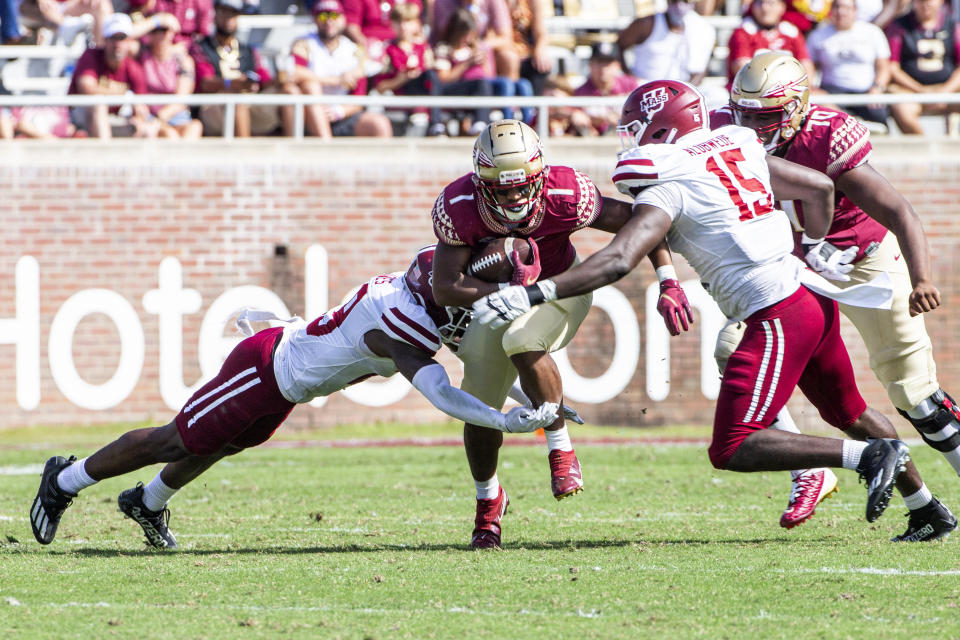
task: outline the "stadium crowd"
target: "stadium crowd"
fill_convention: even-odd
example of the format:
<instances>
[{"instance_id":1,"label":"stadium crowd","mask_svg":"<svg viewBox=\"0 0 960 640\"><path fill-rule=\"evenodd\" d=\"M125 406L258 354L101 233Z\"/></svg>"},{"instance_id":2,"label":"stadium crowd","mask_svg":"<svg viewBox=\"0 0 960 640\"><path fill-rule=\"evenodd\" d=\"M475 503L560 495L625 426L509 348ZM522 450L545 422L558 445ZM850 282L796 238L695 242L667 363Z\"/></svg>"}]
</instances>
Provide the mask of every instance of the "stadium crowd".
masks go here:
<instances>
[{"instance_id":1,"label":"stadium crowd","mask_svg":"<svg viewBox=\"0 0 960 640\"><path fill-rule=\"evenodd\" d=\"M546 24L549 16L589 13L589 4L540 0L308 0L289 9L312 16L314 29L283 44L279 52L261 53L238 29L240 15L260 13L260 0L0 0L0 28L3 44L70 45L81 38L89 46L65 72L71 76L68 94L130 94L255 93L320 95L503 96L505 105L492 116L516 117L535 125L537 110L511 108L509 98L516 96L623 96L650 79L682 80L699 87L713 104L724 103L734 75L760 50L788 50L806 67L813 93L951 93L960 88L960 34L952 7L944 0L747 0L733 12L742 19L733 31L721 34L708 18L731 9L715 0L636 0L636 17L619 32L584 32L577 39L590 52L581 68L571 69L558 54ZM0 138L93 136L194 137L223 134L224 107L175 104L133 107L23 107L0 110ZM433 108L397 113L351 105L317 104L305 107L305 131L310 136L476 135L492 118L491 109L456 110ZM844 109L882 131L891 119L904 134L923 134L921 116L960 112L960 105L904 102L889 106L866 103ZM550 134L588 136L613 134L618 114L616 109L551 108ZM236 109L235 136L293 134L293 106L240 106Z\"/></svg>"}]
</instances>

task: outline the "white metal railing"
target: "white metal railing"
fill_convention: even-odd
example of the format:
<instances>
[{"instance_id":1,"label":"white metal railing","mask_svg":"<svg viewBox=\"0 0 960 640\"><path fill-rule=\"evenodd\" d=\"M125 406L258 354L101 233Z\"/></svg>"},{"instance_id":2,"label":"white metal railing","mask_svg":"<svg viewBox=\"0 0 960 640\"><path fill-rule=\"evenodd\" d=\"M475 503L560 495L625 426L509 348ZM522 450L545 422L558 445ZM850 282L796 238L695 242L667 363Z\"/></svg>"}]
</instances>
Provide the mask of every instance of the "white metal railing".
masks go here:
<instances>
[{"instance_id":1,"label":"white metal railing","mask_svg":"<svg viewBox=\"0 0 960 640\"><path fill-rule=\"evenodd\" d=\"M595 97L463 97L389 96L370 95L366 96L262 94L251 94L131 95L86 95L44 96L30 95L8 96L0 95L0 107L47 106L67 106L88 107L100 105L161 105L170 103L185 104L190 106L219 105L224 106L224 138L234 138L235 109L237 105L289 105L294 107L294 139L304 138L304 106L310 104L358 105L381 110L409 110L436 107L444 109L474 109L480 107L499 109L505 107L532 107L538 110L538 133L543 139L548 137L549 109L563 107L610 107L619 110L623 103L625 96ZM812 101L840 106L870 104L918 103L923 104L960 104L960 93L933 93L927 94L818 94L811 96Z\"/></svg>"}]
</instances>

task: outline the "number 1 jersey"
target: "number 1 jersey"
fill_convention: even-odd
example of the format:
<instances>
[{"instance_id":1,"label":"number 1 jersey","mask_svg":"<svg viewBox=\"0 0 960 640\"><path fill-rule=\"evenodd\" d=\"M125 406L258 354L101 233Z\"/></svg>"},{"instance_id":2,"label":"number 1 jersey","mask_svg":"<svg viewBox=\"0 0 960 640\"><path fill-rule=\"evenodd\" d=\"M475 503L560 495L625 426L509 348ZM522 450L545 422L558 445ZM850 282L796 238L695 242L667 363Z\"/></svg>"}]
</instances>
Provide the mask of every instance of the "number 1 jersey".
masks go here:
<instances>
[{"instance_id":1,"label":"number 1 jersey","mask_svg":"<svg viewBox=\"0 0 960 640\"><path fill-rule=\"evenodd\" d=\"M673 219L667 238L671 249L685 258L698 274L704 287L716 301L724 314L733 319L742 319L785 298L797 290L804 264L792 254L793 242L790 223L785 213L775 208L764 149L752 130L736 126L726 126L713 131L703 130L691 133L670 144L649 144L622 152L612 177L619 191L634 198L635 204L649 204L664 211Z\"/></svg>"}]
</instances>

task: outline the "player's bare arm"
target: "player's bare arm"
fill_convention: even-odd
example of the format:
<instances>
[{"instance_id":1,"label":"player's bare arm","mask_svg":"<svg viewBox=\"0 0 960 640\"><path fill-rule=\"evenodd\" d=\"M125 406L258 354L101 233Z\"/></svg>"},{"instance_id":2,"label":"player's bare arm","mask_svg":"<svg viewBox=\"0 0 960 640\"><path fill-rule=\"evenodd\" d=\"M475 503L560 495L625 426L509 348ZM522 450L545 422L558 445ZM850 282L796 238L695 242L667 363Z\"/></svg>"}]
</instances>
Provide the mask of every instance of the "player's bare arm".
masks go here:
<instances>
[{"instance_id":1,"label":"player's bare arm","mask_svg":"<svg viewBox=\"0 0 960 640\"><path fill-rule=\"evenodd\" d=\"M556 286L556 297L563 298L584 294L620 280L634 269L640 261L663 242L671 223L669 215L660 209L650 205L639 205L634 208L633 215L616 234L609 244L580 264L550 279Z\"/></svg>"},{"instance_id":2,"label":"player's bare arm","mask_svg":"<svg viewBox=\"0 0 960 640\"><path fill-rule=\"evenodd\" d=\"M627 201L609 197L602 197L601 211L593 222L588 227L611 233L617 233L632 216L632 203Z\"/></svg>"},{"instance_id":3,"label":"player's bare arm","mask_svg":"<svg viewBox=\"0 0 960 640\"><path fill-rule=\"evenodd\" d=\"M896 237L908 269L913 287L910 297L910 314L914 316L937 309L941 303L940 293L932 282L928 242L920 220L907 200L880 174L866 163L840 175L836 182L837 188L866 213L892 232Z\"/></svg>"},{"instance_id":4,"label":"player's bare arm","mask_svg":"<svg viewBox=\"0 0 960 640\"><path fill-rule=\"evenodd\" d=\"M811 238L824 238L832 223L834 206L834 186L832 180L824 174L775 156L767 156L767 162L770 173L771 185L775 198L780 201L799 200L803 206L806 234Z\"/></svg>"},{"instance_id":5,"label":"player's bare arm","mask_svg":"<svg viewBox=\"0 0 960 640\"><path fill-rule=\"evenodd\" d=\"M455 246L439 242L434 255L433 284L433 293L438 304L448 306L468 307L476 300L498 290L498 285L494 283L489 283L467 275L466 270L472 251L469 246Z\"/></svg>"},{"instance_id":6,"label":"player's bare arm","mask_svg":"<svg viewBox=\"0 0 960 640\"><path fill-rule=\"evenodd\" d=\"M507 432L527 432L549 426L558 418L559 404L545 403L536 409L517 407L504 415L473 396L451 385L449 378L441 365L423 351L407 343L392 339L383 331L373 330L364 334L364 342L376 356L391 358L401 374L438 409L453 417L476 425Z\"/></svg>"}]
</instances>

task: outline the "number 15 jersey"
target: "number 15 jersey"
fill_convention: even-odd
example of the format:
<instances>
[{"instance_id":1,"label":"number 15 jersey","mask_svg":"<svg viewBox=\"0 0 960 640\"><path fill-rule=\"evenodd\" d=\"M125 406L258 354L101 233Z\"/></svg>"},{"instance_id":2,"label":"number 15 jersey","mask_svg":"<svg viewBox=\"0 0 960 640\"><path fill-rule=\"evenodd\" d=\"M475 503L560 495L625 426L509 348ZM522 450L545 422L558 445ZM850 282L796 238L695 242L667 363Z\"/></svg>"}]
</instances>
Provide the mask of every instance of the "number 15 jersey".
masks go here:
<instances>
[{"instance_id":1,"label":"number 15 jersey","mask_svg":"<svg viewBox=\"0 0 960 640\"><path fill-rule=\"evenodd\" d=\"M752 130L736 126L727 126L712 131L700 130L682 137L673 144L649 144L622 152L612 177L619 191L633 197L635 203L655 206L670 215L672 222L667 238L671 249L685 258L698 274L702 283L728 318L741 319L784 299L797 290L804 264L792 254L793 241L790 223L785 213L775 208L765 150Z\"/></svg>"}]
</instances>

